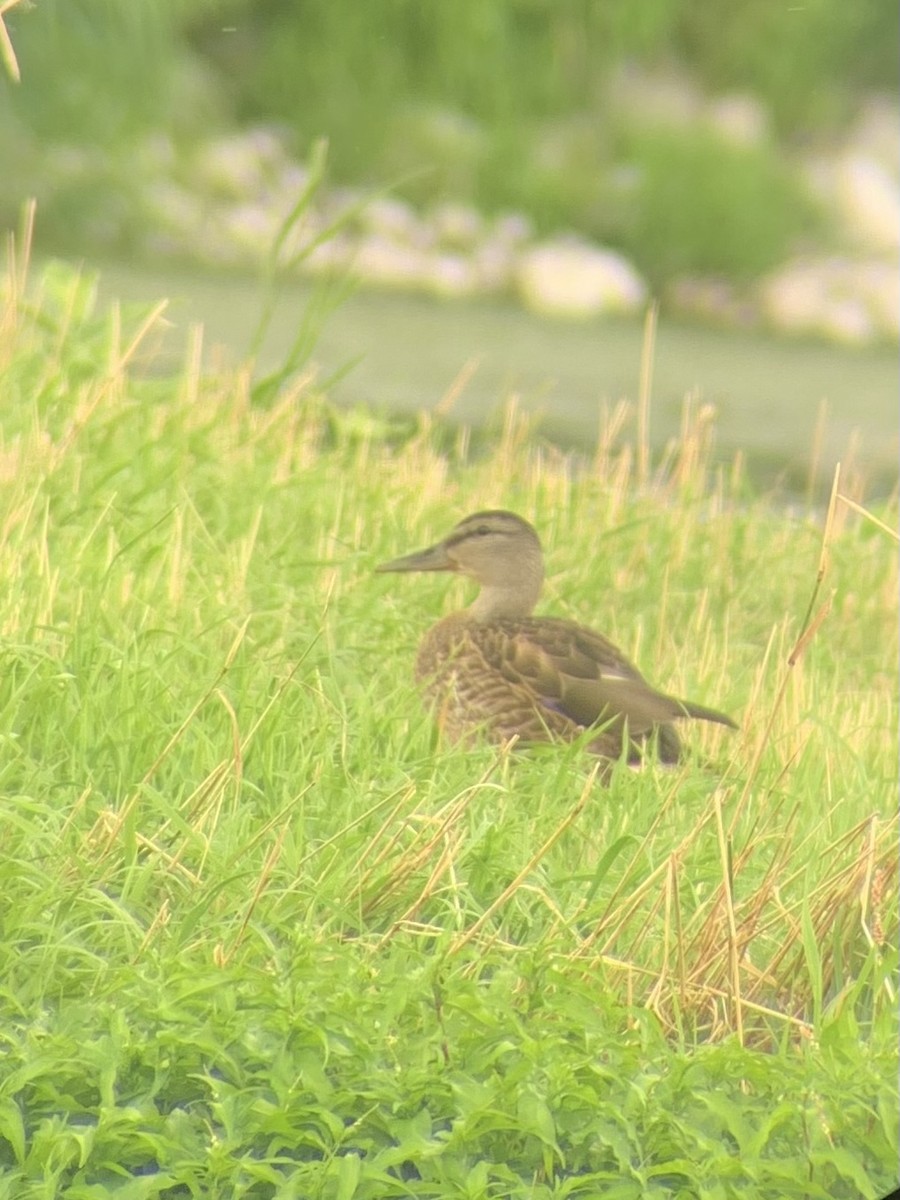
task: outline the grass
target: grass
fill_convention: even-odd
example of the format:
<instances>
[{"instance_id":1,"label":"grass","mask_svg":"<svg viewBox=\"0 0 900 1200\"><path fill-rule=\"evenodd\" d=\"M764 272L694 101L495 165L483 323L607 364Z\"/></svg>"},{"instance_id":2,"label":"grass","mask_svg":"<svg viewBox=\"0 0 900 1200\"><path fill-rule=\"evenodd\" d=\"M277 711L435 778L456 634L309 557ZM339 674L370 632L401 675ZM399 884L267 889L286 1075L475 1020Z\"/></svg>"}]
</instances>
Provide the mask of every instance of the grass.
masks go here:
<instances>
[{"instance_id":1,"label":"grass","mask_svg":"<svg viewBox=\"0 0 900 1200\"><path fill-rule=\"evenodd\" d=\"M646 454L649 396L607 415L593 461L579 464L533 436L510 408L491 441L476 448L435 413L410 426L334 410L309 376L297 378L264 408L252 403L249 375L202 370L199 338L176 379L145 372L161 310L96 312L90 282L58 266L28 285L25 262L11 261L0 308L0 357L5 399L0 441L0 700L3 930L0 945L0 1197L461 1197L876 1198L896 1184L896 503L873 508L838 480L829 514L794 515L708 463L709 417L692 413L660 465ZM414 643L428 622L466 596L465 586L434 576L397 581L373 575L373 565L438 535L467 510L500 503L535 519L549 552L546 610L601 626L662 686L735 713L741 733L692 726L693 757L676 771L616 769L607 788L575 747L526 753L438 746L410 681Z\"/></svg>"}]
</instances>

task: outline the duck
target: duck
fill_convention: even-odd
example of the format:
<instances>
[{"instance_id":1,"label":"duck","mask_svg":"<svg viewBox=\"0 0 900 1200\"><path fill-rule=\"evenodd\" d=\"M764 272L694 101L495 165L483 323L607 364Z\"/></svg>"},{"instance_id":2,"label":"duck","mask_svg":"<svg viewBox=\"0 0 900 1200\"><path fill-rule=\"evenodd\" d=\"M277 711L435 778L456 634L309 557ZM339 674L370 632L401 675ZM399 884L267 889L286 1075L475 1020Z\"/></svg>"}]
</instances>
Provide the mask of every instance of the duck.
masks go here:
<instances>
[{"instance_id":1,"label":"duck","mask_svg":"<svg viewBox=\"0 0 900 1200\"><path fill-rule=\"evenodd\" d=\"M536 529L519 515L505 510L485 510L466 517L440 542L375 567L379 573L456 572L480 585L475 600L466 608L442 618L423 635L416 658L415 677L442 733L451 742L470 743L482 737L491 742L524 744L583 741L589 751L606 759L639 763L650 753L666 764L676 763L684 754L674 722L692 718L738 728L726 713L655 690L634 665L611 641L591 628L563 618L533 615L544 582L544 557Z\"/></svg>"}]
</instances>

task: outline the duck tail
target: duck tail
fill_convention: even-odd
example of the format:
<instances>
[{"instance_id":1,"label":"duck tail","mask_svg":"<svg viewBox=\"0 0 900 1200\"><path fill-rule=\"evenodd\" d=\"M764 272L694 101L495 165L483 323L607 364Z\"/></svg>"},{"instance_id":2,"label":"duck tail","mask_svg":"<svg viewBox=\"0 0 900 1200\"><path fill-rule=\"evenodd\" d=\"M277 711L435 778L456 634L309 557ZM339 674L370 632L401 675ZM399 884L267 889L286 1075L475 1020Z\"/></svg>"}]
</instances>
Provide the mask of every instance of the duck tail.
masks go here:
<instances>
[{"instance_id":1,"label":"duck tail","mask_svg":"<svg viewBox=\"0 0 900 1200\"><path fill-rule=\"evenodd\" d=\"M688 701L677 700L676 702L681 710L683 716L699 719L724 725L733 729L739 729L738 724L728 715L716 710Z\"/></svg>"}]
</instances>

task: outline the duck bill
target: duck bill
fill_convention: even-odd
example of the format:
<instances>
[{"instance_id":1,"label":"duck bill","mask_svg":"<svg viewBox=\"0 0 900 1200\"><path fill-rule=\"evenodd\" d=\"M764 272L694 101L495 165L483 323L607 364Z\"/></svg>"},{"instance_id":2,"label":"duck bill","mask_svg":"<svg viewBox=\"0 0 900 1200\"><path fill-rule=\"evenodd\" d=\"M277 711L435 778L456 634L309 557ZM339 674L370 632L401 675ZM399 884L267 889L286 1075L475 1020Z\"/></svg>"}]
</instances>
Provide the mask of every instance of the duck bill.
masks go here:
<instances>
[{"instance_id":1,"label":"duck bill","mask_svg":"<svg viewBox=\"0 0 900 1200\"><path fill-rule=\"evenodd\" d=\"M449 556L443 542L439 544L380 565L375 568L378 573L395 572L439 571L456 570L456 564Z\"/></svg>"}]
</instances>

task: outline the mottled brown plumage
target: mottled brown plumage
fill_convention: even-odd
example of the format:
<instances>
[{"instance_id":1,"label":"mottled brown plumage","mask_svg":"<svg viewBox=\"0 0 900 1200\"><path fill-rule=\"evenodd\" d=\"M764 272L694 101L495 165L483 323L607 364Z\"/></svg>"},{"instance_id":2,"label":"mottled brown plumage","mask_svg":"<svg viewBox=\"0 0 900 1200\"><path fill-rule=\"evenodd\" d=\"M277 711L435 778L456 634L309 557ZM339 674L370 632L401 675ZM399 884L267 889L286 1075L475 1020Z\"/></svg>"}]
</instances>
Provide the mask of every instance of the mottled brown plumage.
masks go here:
<instances>
[{"instance_id":1,"label":"mottled brown plumage","mask_svg":"<svg viewBox=\"0 0 900 1200\"><path fill-rule=\"evenodd\" d=\"M516 737L522 742L571 741L594 729L596 734L586 740L589 750L605 757L619 759L626 742L628 759L637 761L651 736L655 738L661 760L674 763L680 755L680 742L672 722L688 716L734 727L734 722L723 713L655 691L612 643L598 633L568 620L531 616L543 583L543 558L539 538L530 523L507 511L486 511L467 517L439 544L377 567L381 572L454 571L468 575L482 586L472 606L441 620L424 635L417 657L416 676L444 733L453 741L481 734L498 743Z\"/></svg>"}]
</instances>

